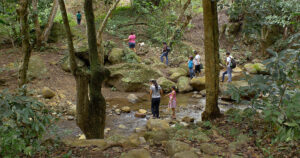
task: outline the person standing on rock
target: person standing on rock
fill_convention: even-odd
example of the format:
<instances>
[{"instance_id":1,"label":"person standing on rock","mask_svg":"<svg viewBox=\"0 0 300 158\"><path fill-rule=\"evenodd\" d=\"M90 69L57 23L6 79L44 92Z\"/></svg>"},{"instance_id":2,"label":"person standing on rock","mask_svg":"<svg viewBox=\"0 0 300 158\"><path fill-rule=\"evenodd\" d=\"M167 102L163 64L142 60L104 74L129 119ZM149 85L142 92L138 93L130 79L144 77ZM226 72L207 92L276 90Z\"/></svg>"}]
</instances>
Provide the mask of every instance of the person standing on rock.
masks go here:
<instances>
[{"instance_id":1,"label":"person standing on rock","mask_svg":"<svg viewBox=\"0 0 300 158\"><path fill-rule=\"evenodd\" d=\"M153 118L159 118L159 111L160 99L163 93L162 89L157 83L157 81L152 79L151 81L150 79L150 93L151 105L151 109L153 116Z\"/></svg>"},{"instance_id":2,"label":"person standing on rock","mask_svg":"<svg viewBox=\"0 0 300 158\"><path fill-rule=\"evenodd\" d=\"M225 75L228 74L228 82L232 82L232 74L231 61L233 57L230 55L230 52L227 52L226 55L226 62L225 60L227 70L222 74L222 82L224 82Z\"/></svg>"},{"instance_id":3,"label":"person standing on rock","mask_svg":"<svg viewBox=\"0 0 300 158\"><path fill-rule=\"evenodd\" d=\"M175 111L176 105L176 87L174 86L172 86L172 92L167 95L168 97L169 95L169 101L168 108L171 108L172 110L172 118L175 119L176 119Z\"/></svg>"},{"instance_id":4,"label":"person standing on rock","mask_svg":"<svg viewBox=\"0 0 300 158\"><path fill-rule=\"evenodd\" d=\"M194 70L193 72L194 67L193 56L190 56L189 58L188 65L190 77L192 79L194 76Z\"/></svg>"},{"instance_id":5,"label":"person standing on rock","mask_svg":"<svg viewBox=\"0 0 300 158\"><path fill-rule=\"evenodd\" d=\"M128 38L129 39L125 39L125 41L128 41L128 45L130 49L136 53L136 49L135 48L136 44L135 39L136 41L136 36L132 31L131 33Z\"/></svg>"},{"instance_id":6,"label":"person standing on rock","mask_svg":"<svg viewBox=\"0 0 300 158\"><path fill-rule=\"evenodd\" d=\"M166 65L168 65L168 54L171 50L170 47L168 47L166 42L163 42L163 49L161 57L160 56L161 62L164 62L164 56L166 59Z\"/></svg>"},{"instance_id":7,"label":"person standing on rock","mask_svg":"<svg viewBox=\"0 0 300 158\"><path fill-rule=\"evenodd\" d=\"M199 52L195 51L194 52L195 56L194 61L195 69L194 73L195 71L195 76L196 76L200 77L201 69L200 56Z\"/></svg>"},{"instance_id":8,"label":"person standing on rock","mask_svg":"<svg viewBox=\"0 0 300 158\"><path fill-rule=\"evenodd\" d=\"M79 10L76 15L77 19L77 24L80 25L81 23L81 16L82 16Z\"/></svg>"}]
</instances>

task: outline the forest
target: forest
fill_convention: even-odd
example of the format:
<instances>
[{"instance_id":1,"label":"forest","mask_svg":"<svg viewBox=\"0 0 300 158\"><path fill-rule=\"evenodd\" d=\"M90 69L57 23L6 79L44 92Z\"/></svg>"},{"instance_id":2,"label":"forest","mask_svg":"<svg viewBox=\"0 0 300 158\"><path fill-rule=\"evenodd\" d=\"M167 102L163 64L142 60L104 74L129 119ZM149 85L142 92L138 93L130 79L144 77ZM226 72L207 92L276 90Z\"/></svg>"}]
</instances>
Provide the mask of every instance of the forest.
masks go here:
<instances>
[{"instance_id":1,"label":"forest","mask_svg":"<svg viewBox=\"0 0 300 158\"><path fill-rule=\"evenodd\" d=\"M81 157L104 158L262 158L300 158L300 4L298 0L0 0L0 158L33 157L54 157L71 158Z\"/></svg>"}]
</instances>

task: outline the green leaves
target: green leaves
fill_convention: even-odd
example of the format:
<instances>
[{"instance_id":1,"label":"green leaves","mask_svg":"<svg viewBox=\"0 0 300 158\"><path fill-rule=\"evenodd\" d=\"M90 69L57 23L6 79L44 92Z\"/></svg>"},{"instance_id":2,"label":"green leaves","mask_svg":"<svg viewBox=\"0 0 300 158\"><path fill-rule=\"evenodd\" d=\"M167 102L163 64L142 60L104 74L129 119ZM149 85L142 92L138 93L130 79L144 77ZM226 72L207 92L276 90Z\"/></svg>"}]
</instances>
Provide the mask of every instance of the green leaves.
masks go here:
<instances>
[{"instance_id":1,"label":"green leaves","mask_svg":"<svg viewBox=\"0 0 300 158\"><path fill-rule=\"evenodd\" d=\"M41 103L27 96L13 95L5 91L0 93L0 142L0 155L7 157L16 157L22 153L28 156L32 156L36 152L40 150L43 136L47 129L49 129L54 120L54 119L50 114L51 111L47 110L45 106Z\"/></svg>"}]
</instances>

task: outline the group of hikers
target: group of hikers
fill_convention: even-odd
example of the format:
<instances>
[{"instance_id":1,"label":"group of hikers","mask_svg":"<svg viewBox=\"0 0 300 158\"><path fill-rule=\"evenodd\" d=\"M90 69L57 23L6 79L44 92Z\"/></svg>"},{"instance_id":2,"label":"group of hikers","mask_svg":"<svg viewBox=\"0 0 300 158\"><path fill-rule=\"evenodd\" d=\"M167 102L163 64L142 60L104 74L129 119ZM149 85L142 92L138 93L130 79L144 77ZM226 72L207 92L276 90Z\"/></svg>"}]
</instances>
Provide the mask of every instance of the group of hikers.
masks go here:
<instances>
[{"instance_id":1,"label":"group of hikers","mask_svg":"<svg viewBox=\"0 0 300 158\"><path fill-rule=\"evenodd\" d=\"M150 81L150 94L152 117L155 118L159 118L159 107L162 94L163 96L163 91L161 87L158 84L156 80L152 79ZM190 56L188 60L187 65L189 69L189 75L191 79L195 77L199 77L201 72L201 69L203 69L203 65L201 63L201 58L199 52L195 50L194 53L195 56ZM226 70L222 75L222 82L224 82L225 75L228 74L228 82L232 82L232 69L236 67L235 61L228 51L226 54L226 60L225 62L226 66ZM175 113L176 103L176 87L172 86L170 94L165 95L169 97L169 101L168 106L172 111L172 118L175 119L176 117ZM162 53L160 57L162 63L163 62L164 64L164 58L166 58L166 65L168 65L168 55L171 50L171 48L166 44L168 43L164 42L163 43ZM132 32L129 36L125 41L128 41L128 45L129 47L132 51L136 52L135 45L136 47L136 35Z\"/></svg>"}]
</instances>

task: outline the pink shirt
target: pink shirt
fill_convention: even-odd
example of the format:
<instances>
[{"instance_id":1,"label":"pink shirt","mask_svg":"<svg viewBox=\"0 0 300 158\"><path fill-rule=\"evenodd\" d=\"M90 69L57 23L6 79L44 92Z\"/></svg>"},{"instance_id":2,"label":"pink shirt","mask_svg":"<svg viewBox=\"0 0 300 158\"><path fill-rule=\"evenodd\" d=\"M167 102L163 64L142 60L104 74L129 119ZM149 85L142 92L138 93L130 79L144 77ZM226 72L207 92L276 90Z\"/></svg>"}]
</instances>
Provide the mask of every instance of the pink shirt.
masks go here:
<instances>
[{"instance_id":1,"label":"pink shirt","mask_svg":"<svg viewBox=\"0 0 300 158\"><path fill-rule=\"evenodd\" d=\"M127 38L129 39L129 43L135 43L136 36L135 35L131 35Z\"/></svg>"},{"instance_id":2,"label":"pink shirt","mask_svg":"<svg viewBox=\"0 0 300 158\"><path fill-rule=\"evenodd\" d=\"M169 97L171 101L172 100L175 100L176 102L176 91L172 91Z\"/></svg>"}]
</instances>

